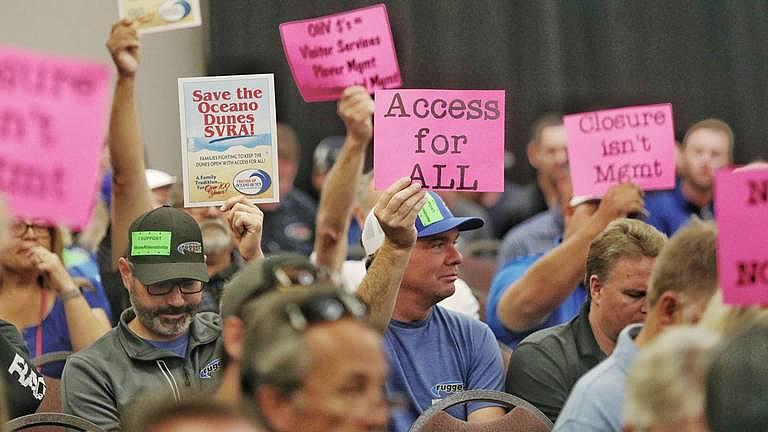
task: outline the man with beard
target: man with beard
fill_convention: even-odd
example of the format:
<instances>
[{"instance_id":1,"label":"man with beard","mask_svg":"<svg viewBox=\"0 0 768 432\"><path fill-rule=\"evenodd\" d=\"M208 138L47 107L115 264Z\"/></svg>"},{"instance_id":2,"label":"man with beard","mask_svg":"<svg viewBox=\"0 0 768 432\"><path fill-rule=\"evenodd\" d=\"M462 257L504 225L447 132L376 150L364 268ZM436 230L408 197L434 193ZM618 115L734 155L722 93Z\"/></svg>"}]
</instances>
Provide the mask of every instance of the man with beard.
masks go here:
<instances>
[{"instance_id":1,"label":"man with beard","mask_svg":"<svg viewBox=\"0 0 768 432\"><path fill-rule=\"evenodd\" d=\"M647 222L670 237L694 215L705 220L714 218L712 205L714 174L717 170L732 163L733 157L734 134L728 124L719 119L709 118L693 124L687 131L682 143L681 177L674 190L651 193L644 199L649 215Z\"/></svg>"},{"instance_id":2,"label":"man with beard","mask_svg":"<svg viewBox=\"0 0 768 432\"><path fill-rule=\"evenodd\" d=\"M212 388L220 360L217 355L221 329L219 316L208 312L196 313L201 300L203 285L209 278L203 253L202 236L197 222L185 212L164 206L141 215L129 226L127 255L120 258L118 264L124 286L128 291L132 307L124 311L117 326L88 348L68 358L62 380L63 411L89 420L106 430L119 428L121 414L129 403L138 399L138 394L167 395L178 400L184 393Z\"/></svg>"}]
</instances>

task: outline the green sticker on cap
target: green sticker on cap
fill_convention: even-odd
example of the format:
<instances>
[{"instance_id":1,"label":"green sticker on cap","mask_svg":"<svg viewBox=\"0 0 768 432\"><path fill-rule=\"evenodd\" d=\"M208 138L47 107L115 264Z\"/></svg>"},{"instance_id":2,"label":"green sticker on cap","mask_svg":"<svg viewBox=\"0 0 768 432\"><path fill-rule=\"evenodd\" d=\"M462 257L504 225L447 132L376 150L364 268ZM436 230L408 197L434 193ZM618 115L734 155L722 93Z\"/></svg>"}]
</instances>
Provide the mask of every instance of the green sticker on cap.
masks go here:
<instances>
[{"instance_id":1,"label":"green sticker on cap","mask_svg":"<svg viewBox=\"0 0 768 432\"><path fill-rule=\"evenodd\" d=\"M431 195L427 194L427 199L423 207L419 212L418 216L423 226L427 226L444 219L445 218L441 212L435 199Z\"/></svg>"},{"instance_id":2,"label":"green sticker on cap","mask_svg":"<svg viewBox=\"0 0 768 432\"><path fill-rule=\"evenodd\" d=\"M131 233L131 256L169 256L171 251L171 231L138 231Z\"/></svg>"}]
</instances>

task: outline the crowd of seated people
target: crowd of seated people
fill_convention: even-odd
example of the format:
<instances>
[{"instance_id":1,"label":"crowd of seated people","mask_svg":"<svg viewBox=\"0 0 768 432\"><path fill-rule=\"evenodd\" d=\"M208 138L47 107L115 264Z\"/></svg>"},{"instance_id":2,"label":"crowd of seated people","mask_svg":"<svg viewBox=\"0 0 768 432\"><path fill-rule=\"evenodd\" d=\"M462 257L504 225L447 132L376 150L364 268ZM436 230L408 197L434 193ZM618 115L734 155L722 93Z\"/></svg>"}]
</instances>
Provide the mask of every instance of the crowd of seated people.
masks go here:
<instances>
[{"instance_id":1,"label":"crowd of seated people","mask_svg":"<svg viewBox=\"0 0 768 432\"><path fill-rule=\"evenodd\" d=\"M0 209L0 361L3 373L0 421L34 413L46 398L60 400L61 410L105 430L148 431L407 431L434 403L469 390L490 390L520 397L557 430L755 431L768 429L767 315L761 305L744 308L723 305L716 269L717 227L712 210L714 171L733 162L734 134L724 121L708 118L692 125L680 145L679 177L674 190L645 193L632 183L615 184L601 198L572 196L562 115L546 114L533 126L527 155L538 176L531 184L511 186L494 200L432 191L407 176L376 192L364 168L373 133L374 100L363 86L347 87L336 104L346 134L323 143L315 158L318 201L294 186L301 146L291 125L277 123L281 203L256 206L244 196L231 197L218 207L185 208L172 190L182 186L173 175L146 168L135 90L143 46L133 19L114 23L107 44L117 74L106 149L110 161L100 208L106 209L98 239L83 233L83 242L49 221L18 219ZM459 276L468 242L498 240L491 286L472 286ZM508 414L504 407L490 399L448 407L447 413L467 423L495 424ZM147 233L167 232L167 252L143 253ZM66 351L66 359L39 368L33 363L44 354Z\"/></svg>"}]
</instances>

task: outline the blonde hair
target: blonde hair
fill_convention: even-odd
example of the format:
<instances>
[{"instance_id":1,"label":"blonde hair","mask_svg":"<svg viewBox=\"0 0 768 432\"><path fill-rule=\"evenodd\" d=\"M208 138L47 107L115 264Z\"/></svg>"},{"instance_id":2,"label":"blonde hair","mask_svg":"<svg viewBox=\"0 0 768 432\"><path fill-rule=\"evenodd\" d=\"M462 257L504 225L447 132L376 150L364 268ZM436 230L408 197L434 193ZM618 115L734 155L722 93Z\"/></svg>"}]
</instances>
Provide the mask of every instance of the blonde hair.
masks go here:
<instances>
[{"instance_id":1,"label":"blonde hair","mask_svg":"<svg viewBox=\"0 0 768 432\"><path fill-rule=\"evenodd\" d=\"M631 366L626 382L623 416L624 424L641 429L649 428L654 425L663 424L669 425L684 419L697 417L703 415L705 395L704 379L709 360L719 340L719 335L694 326L677 326L666 331L641 350Z\"/></svg>"},{"instance_id":2,"label":"blonde hair","mask_svg":"<svg viewBox=\"0 0 768 432\"><path fill-rule=\"evenodd\" d=\"M717 230L715 224L711 222L704 222L694 217L690 222L673 236L659 255L652 270L647 291L647 301L649 307L653 306L665 292L675 292L685 296L693 296L691 300L700 299L709 299L718 287L716 260L716 250Z\"/></svg>"},{"instance_id":3,"label":"blonde hair","mask_svg":"<svg viewBox=\"0 0 768 432\"><path fill-rule=\"evenodd\" d=\"M711 298L699 323L701 327L719 334L726 337L735 335L740 332L756 324L763 324L768 325L768 309L762 306L758 305L746 307L739 306L725 305L722 298L722 293L719 289Z\"/></svg>"},{"instance_id":4,"label":"blonde hair","mask_svg":"<svg viewBox=\"0 0 768 432\"><path fill-rule=\"evenodd\" d=\"M586 262L586 267L584 283L588 288L590 276L595 275L601 280L606 280L614 265L622 258L630 257L634 258L649 257L655 257L659 254L667 239L665 235L652 226L637 219L620 218L613 221L591 242Z\"/></svg>"}]
</instances>

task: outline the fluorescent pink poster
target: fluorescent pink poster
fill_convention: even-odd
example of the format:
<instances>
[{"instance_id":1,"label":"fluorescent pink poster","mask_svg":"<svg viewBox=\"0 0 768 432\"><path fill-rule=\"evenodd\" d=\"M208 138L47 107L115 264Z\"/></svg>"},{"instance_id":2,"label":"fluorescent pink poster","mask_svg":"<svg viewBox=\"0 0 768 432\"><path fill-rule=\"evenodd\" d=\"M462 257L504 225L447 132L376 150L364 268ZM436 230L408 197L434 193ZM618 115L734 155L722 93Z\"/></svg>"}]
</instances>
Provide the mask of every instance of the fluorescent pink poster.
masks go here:
<instances>
[{"instance_id":1,"label":"fluorescent pink poster","mask_svg":"<svg viewBox=\"0 0 768 432\"><path fill-rule=\"evenodd\" d=\"M715 210L718 228L718 273L725 303L739 305L768 305L768 246L768 231L765 226L768 221L768 169L742 170L735 172L726 169L718 171L715 180Z\"/></svg>"},{"instance_id":2,"label":"fluorescent pink poster","mask_svg":"<svg viewBox=\"0 0 768 432\"><path fill-rule=\"evenodd\" d=\"M374 171L375 189L382 190L398 179L407 176L416 181L421 181L424 187L434 190L477 191L503 191L504 167L505 92L501 90L425 90L403 89L399 90L377 90L375 96L374 137Z\"/></svg>"},{"instance_id":3,"label":"fluorescent pink poster","mask_svg":"<svg viewBox=\"0 0 768 432\"><path fill-rule=\"evenodd\" d=\"M631 182L644 190L655 190L670 189L674 187L674 159L675 149L672 110L671 103L631 107L566 115L564 121L567 133L569 162L574 195L602 196L612 186L619 183Z\"/></svg>"},{"instance_id":4,"label":"fluorescent pink poster","mask_svg":"<svg viewBox=\"0 0 768 432\"><path fill-rule=\"evenodd\" d=\"M372 6L342 13L304 20L287 22L280 25L280 32L284 50L295 81L304 100L308 102L330 101L338 99L345 88L352 85L360 85L367 88L371 94L376 89L401 87L402 81L386 9L382 3Z\"/></svg>"},{"instance_id":5,"label":"fluorescent pink poster","mask_svg":"<svg viewBox=\"0 0 768 432\"><path fill-rule=\"evenodd\" d=\"M31 52L22 49L0 46L0 187L16 217L39 218L71 227L81 227L88 222L94 201L101 151L104 140L108 102L109 68L97 63Z\"/></svg>"}]
</instances>

